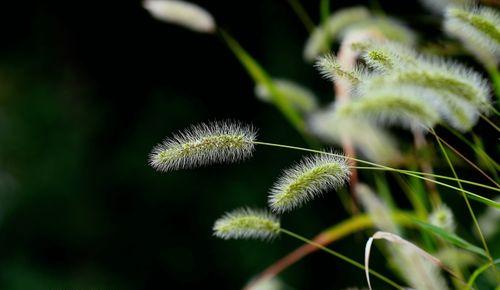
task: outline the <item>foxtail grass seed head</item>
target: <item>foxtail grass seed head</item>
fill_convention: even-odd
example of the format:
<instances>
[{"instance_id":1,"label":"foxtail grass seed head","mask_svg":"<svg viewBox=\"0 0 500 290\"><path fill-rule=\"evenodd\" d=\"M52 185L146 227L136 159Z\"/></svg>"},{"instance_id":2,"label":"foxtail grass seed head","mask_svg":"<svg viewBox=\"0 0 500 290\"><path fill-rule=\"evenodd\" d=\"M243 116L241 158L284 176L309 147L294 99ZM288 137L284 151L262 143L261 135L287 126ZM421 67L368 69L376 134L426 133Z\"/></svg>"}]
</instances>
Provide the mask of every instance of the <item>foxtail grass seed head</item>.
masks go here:
<instances>
[{"instance_id":1,"label":"foxtail grass seed head","mask_svg":"<svg viewBox=\"0 0 500 290\"><path fill-rule=\"evenodd\" d=\"M275 277L271 278L267 278L261 279L257 282L251 281L249 283L244 289L251 290L283 290L288 289L287 285L279 279Z\"/></svg>"},{"instance_id":2,"label":"foxtail grass seed head","mask_svg":"<svg viewBox=\"0 0 500 290\"><path fill-rule=\"evenodd\" d=\"M500 60L500 12L492 8L486 7L479 7L470 5L464 6L451 6L446 9L444 25L444 30L450 35L459 39L469 51L487 66L494 66ZM488 63L485 61L490 61L494 58L494 63Z\"/></svg>"},{"instance_id":3,"label":"foxtail grass seed head","mask_svg":"<svg viewBox=\"0 0 500 290\"><path fill-rule=\"evenodd\" d=\"M213 227L214 236L224 239L252 239L269 240L275 238L280 233L280 222L278 218L272 214L266 211L246 208L241 208L227 213L222 217L216 221Z\"/></svg>"},{"instance_id":4,"label":"foxtail grass seed head","mask_svg":"<svg viewBox=\"0 0 500 290\"><path fill-rule=\"evenodd\" d=\"M429 217L429 221L431 224L443 229L447 231L452 233L454 232L456 227L455 220L453 213L450 209L450 208L445 205L441 205L441 206L433 210Z\"/></svg>"},{"instance_id":5,"label":"foxtail grass seed head","mask_svg":"<svg viewBox=\"0 0 500 290\"><path fill-rule=\"evenodd\" d=\"M326 30L322 26L316 27L307 40L303 52L303 57L307 62L311 62L315 60L319 56L327 52L329 48L329 37Z\"/></svg>"},{"instance_id":6,"label":"foxtail grass seed head","mask_svg":"<svg viewBox=\"0 0 500 290\"><path fill-rule=\"evenodd\" d=\"M423 129L432 127L440 121L440 117L438 112L431 101L432 99L427 100L423 98L422 91L414 88L400 87L385 87L387 88L375 89L367 92L362 96L348 103L343 103L336 106L336 113L340 116L356 116L377 122L381 124L392 125L398 125L409 128L417 126Z\"/></svg>"},{"instance_id":7,"label":"foxtail grass seed head","mask_svg":"<svg viewBox=\"0 0 500 290\"><path fill-rule=\"evenodd\" d=\"M352 25L364 20L369 19L371 16L369 10L364 7L360 6L355 6L342 9L336 11L328 17L325 24L326 30L329 36L332 40L336 40L340 38L344 34L343 31L348 28Z\"/></svg>"},{"instance_id":8,"label":"foxtail grass seed head","mask_svg":"<svg viewBox=\"0 0 500 290\"><path fill-rule=\"evenodd\" d=\"M213 17L209 12L197 5L186 1L170 0L145 0L143 3L143 7L155 18L159 20L183 26L194 31L205 33L214 33L216 29L216 25Z\"/></svg>"},{"instance_id":9,"label":"foxtail grass seed head","mask_svg":"<svg viewBox=\"0 0 500 290\"><path fill-rule=\"evenodd\" d=\"M496 234L500 233L500 210L492 207L488 207L482 215L478 217L478 222L485 238L493 238ZM500 203L500 195L494 201Z\"/></svg>"},{"instance_id":10,"label":"foxtail grass seed head","mask_svg":"<svg viewBox=\"0 0 500 290\"><path fill-rule=\"evenodd\" d=\"M355 23L370 17L369 11L363 7L351 7L349 8L341 9L330 15L323 25L316 27L307 40L303 52L303 56L306 61L312 62L319 56L328 52L331 42L339 39L344 34L343 31Z\"/></svg>"},{"instance_id":11,"label":"foxtail grass seed head","mask_svg":"<svg viewBox=\"0 0 500 290\"><path fill-rule=\"evenodd\" d=\"M412 68L418 66L417 53L411 47L396 42L390 41L377 42L371 41L367 42L366 41L352 44L352 48L360 52L362 58L368 66L377 71L382 72L387 72L393 70L402 70Z\"/></svg>"},{"instance_id":12,"label":"foxtail grass seed head","mask_svg":"<svg viewBox=\"0 0 500 290\"><path fill-rule=\"evenodd\" d=\"M275 86L290 103L294 107L298 110L302 112L307 113L314 111L318 108L318 104L317 99L313 92L306 88L301 85L289 80L283 79L273 79ZM266 102L270 102L272 98L270 93L266 86L262 84L257 84L255 88L255 93L258 98Z\"/></svg>"},{"instance_id":13,"label":"foxtail grass seed head","mask_svg":"<svg viewBox=\"0 0 500 290\"><path fill-rule=\"evenodd\" d=\"M407 45L412 46L416 43L417 37L415 33L400 21L393 18L387 17L375 17L364 20L365 21L360 21L355 24L350 26L343 31L344 35L350 34L354 31L358 31L367 30L376 31L382 35L385 39Z\"/></svg>"},{"instance_id":14,"label":"foxtail grass seed head","mask_svg":"<svg viewBox=\"0 0 500 290\"><path fill-rule=\"evenodd\" d=\"M447 247L441 249L437 251L434 255L446 265L450 268L457 268L462 271L478 263L481 260L474 253L458 248Z\"/></svg>"},{"instance_id":15,"label":"foxtail grass seed head","mask_svg":"<svg viewBox=\"0 0 500 290\"><path fill-rule=\"evenodd\" d=\"M232 163L249 158L252 154L254 150L254 143L256 136L256 131L253 127L233 122L212 122L192 126L188 129L166 139L160 144L153 149L149 157L149 162L152 167L159 171L167 171L190 168L219 163Z\"/></svg>"},{"instance_id":16,"label":"foxtail grass seed head","mask_svg":"<svg viewBox=\"0 0 500 290\"><path fill-rule=\"evenodd\" d=\"M359 83L361 75L360 71L352 70L348 70L344 69L338 61L334 54L325 54L316 60L315 66L323 77L328 80L333 81L343 79L348 81L354 84Z\"/></svg>"},{"instance_id":17,"label":"foxtail grass seed head","mask_svg":"<svg viewBox=\"0 0 500 290\"><path fill-rule=\"evenodd\" d=\"M396 164L403 159L395 138L384 128L375 123L363 118L353 117L340 117L336 115L333 108L330 107L324 110L315 112L310 115L308 121L308 126L312 134L316 136L326 143L333 144L342 145L344 138L349 138L362 156L376 163L387 165Z\"/></svg>"},{"instance_id":18,"label":"foxtail grass seed head","mask_svg":"<svg viewBox=\"0 0 500 290\"><path fill-rule=\"evenodd\" d=\"M270 192L268 200L270 208L275 212L281 213L286 212L298 207L327 190L335 190L341 187L348 181L350 174L349 167L345 157L336 155L324 154L318 154L306 157L294 166L284 171L282 175L273 186Z\"/></svg>"},{"instance_id":19,"label":"foxtail grass seed head","mask_svg":"<svg viewBox=\"0 0 500 290\"><path fill-rule=\"evenodd\" d=\"M355 188L355 191L365 210L369 215L376 226L379 230L397 233L399 232L397 225L394 222L392 218L391 213L387 205L379 198L376 195L368 186L362 183L358 183Z\"/></svg>"},{"instance_id":20,"label":"foxtail grass seed head","mask_svg":"<svg viewBox=\"0 0 500 290\"><path fill-rule=\"evenodd\" d=\"M370 92L375 87L386 86L389 84L406 85L431 89L444 95L450 95L458 99L462 99L472 104L480 110L485 111L489 108L490 92L487 81L477 72L460 64L439 58L434 58L419 56L416 61L416 65L409 65L405 68L401 70L393 71L366 80L361 87Z\"/></svg>"}]
</instances>

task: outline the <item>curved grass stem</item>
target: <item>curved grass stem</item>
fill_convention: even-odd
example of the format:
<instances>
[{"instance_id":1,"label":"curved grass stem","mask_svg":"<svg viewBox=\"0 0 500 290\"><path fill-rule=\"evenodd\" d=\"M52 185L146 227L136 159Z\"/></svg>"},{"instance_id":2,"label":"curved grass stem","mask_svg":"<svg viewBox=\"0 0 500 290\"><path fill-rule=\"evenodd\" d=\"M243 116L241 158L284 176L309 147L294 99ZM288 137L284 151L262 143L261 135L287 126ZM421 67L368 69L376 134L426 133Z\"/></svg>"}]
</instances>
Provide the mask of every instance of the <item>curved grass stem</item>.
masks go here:
<instances>
[{"instance_id":1,"label":"curved grass stem","mask_svg":"<svg viewBox=\"0 0 500 290\"><path fill-rule=\"evenodd\" d=\"M478 276L482 274L485 271L492 266L497 265L495 264L500 264L500 259L497 259L492 262L490 262L480 267L473 272L468 281L467 285L467 289L471 289L474 284L474 283Z\"/></svg>"},{"instance_id":2,"label":"curved grass stem","mask_svg":"<svg viewBox=\"0 0 500 290\"><path fill-rule=\"evenodd\" d=\"M282 228L280 231L292 237L309 244L314 246L352 265L360 269L365 270L365 267L361 264L350 258L346 256L328 248L318 243L292 232ZM376 277L397 289L402 289L400 290L406 289L395 282L379 273L373 270L369 270L370 274Z\"/></svg>"},{"instance_id":3,"label":"curved grass stem","mask_svg":"<svg viewBox=\"0 0 500 290\"><path fill-rule=\"evenodd\" d=\"M402 169L398 169L390 170L392 169L370 166L365 167L361 166L357 166L356 168L362 170L371 170L392 171L402 173L412 173L420 175L425 176L433 177L448 180L455 181L459 181L463 183L472 185L495 191L500 192L500 189L498 188L467 180L459 179L452 177L422 172L418 172L407 170Z\"/></svg>"}]
</instances>

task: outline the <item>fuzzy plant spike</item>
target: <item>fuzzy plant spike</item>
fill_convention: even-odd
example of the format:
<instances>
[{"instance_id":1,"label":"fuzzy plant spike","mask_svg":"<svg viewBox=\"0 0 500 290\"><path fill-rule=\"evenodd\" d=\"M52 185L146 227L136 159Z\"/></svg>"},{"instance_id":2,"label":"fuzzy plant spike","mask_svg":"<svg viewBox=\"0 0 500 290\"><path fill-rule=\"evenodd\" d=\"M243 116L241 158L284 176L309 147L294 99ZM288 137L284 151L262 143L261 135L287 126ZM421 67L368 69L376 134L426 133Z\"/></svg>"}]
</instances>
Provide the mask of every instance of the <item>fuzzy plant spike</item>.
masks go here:
<instances>
[{"instance_id":1,"label":"fuzzy plant spike","mask_svg":"<svg viewBox=\"0 0 500 290\"><path fill-rule=\"evenodd\" d=\"M492 8L486 7L469 6L449 6L446 10L444 25L444 30L451 36L458 38L471 53L476 55L478 59L487 65L493 65L499 62L500 56L500 12ZM491 61L491 58L494 58L495 63L489 64L485 61Z\"/></svg>"},{"instance_id":2,"label":"fuzzy plant spike","mask_svg":"<svg viewBox=\"0 0 500 290\"><path fill-rule=\"evenodd\" d=\"M393 70L402 70L417 66L418 66L418 54L411 47L392 41L386 41L380 42L371 41L367 42L366 41L352 44L352 48L360 53L363 60L367 65L369 67L379 72L387 72Z\"/></svg>"},{"instance_id":3,"label":"fuzzy plant spike","mask_svg":"<svg viewBox=\"0 0 500 290\"><path fill-rule=\"evenodd\" d=\"M339 80L346 80L353 84L359 83L361 78L362 78L363 72L357 68L354 70L347 70L342 67L337 58L334 54L330 53L322 56L317 59L315 65L316 68L320 73L322 77L333 82Z\"/></svg>"},{"instance_id":4,"label":"fuzzy plant spike","mask_svg":"<svg viewBox=\"0 0 500 290\"><path fill-rule=\"evenodd\" d=\"M397 143L394 137L387 130L380 126L363 118L351 117L340 117L335 114L333 106L324 110L315 112L311 114L308 120L308 126L312 134L316 136L326 143L341 145L344 138L349 138L361 155L368 159L377 163L386 165L398 163L402 158L401 152L398 149Z\"/></svg>"},{"instance_id":5,"label":"fuzzy plant spike","mask_svg":"<svg viewBox=\"0 0 500 290\"><path fill-rule=\"evenodd\" d=\"M362 31L367 30L376 31L382 35L383 39L392 41L411 46L415 45L417 38L416 34L409 28L398 20L388 17L373 17L356 23L350 26L343 31L343 36L351 33L354 31Z\"/></svg>"},{"instance_id":6,"label":"fuzzy plant spike","mask_svg":"<svg viewBox=\"0 0 500 290\"><path fill-rule=\"evenodd\" d=\"M473 253L459 248L447 247L439 250L434 254L437 258L443 262L447 267L452 268L458 269L461 271L466 270L467 268L479 263L480 259Z\"/></svg>"},{"instance_id":7,"label":"fuzzy plant spike","mask_svg":"<svg viewBox=\"0 0 500 290\"><path fill-rule=\"evenodd\" d=\"M189 2L174 0L145 0L143 3L143 7L155 18L161 21L179 25L197 32L206 33L214 33L216 29L216 25L213 16L204 9L197 5Z\"/></svg>"},{"instance_id":8,"label":"fuzzy plant spike","mask_svg":"<svg viewBox=\"0 0 500 290\"><path fill-rule=\"evenodd\" d=\"M370 91L374 88L391 84L416 86L430 89L443 94L452 96L470 103L476 107L479 111L486 112L490 107L490 91L487 80L482 77L479 73L473 70L455 62L445 60L441 58L419 56L415 65L410 64L399 70L390 71L382 75L375 76L368 79L359 87L361 91Z\"/></svg>"},{"instance_id":9,"label":"fuzzy plant spike","mask_svg":"<svg viewBox=\"0 0 500 290\"><path fill-rule=\"evenodd\" d=\"M166 139L160 144L153 149L149 157L149 161L150 165L159 171L167 171L191 168L210 164L223 163L234 163L249 158L252 154L254 150L254 143L256 136L256 131L253 127L234 122L218 121L220 122L204 123L192 126L188 129Z\"/></svg>"},{"instance_id":10,"label":"fuzzy plant spike","mask_svg":"<svg viewBox=\"0 0 500 290\"><path fill-rule=\"evenodd\" d=\"M496 234L500 233L500 227L497 225L500 225L500 211L496 208L492 208L488 207L482 215L478 217L478 222L482 230L483 234L486 238L492 238ZM500 204L500 196L499 196L495 198L495 202L499 202Z\"/></svg>"},{"instance_id":11,"label":"fuzzy plant spike","mask_svg":"<svg viewBox=\"0 0 500 290\"><path fill-rule=\"evenodd\" d=\"M352 25L357 23L371 18L371 14L365 7L359 6L356 6L337 10L328 17L325 23L326 30L328 34L332 40L337 40L344 34L343 31Z\"/></svg>"},{"instance_id":12,"label":"fuzzy plant spike","mask_svg":"<svg viewBox=\"0 0 500 290\"><path fill-rule=\"evenodd\" d=\"M283 290L288 289L287 285L279 279L275 277L272 278L266 279L265 279L256 283L253 283L253 281L250 281L244 289L245 290Z\"/></svg>"},{"instance_id":13,"label":"fuzzy plant spike","mask_svg":"<svg viewBox=\"0 0 500 290\"><path fill-rule=\"evenodd\" d=\"M249 239L270 240L278 236L280 229L280 222L278 218L272 214L266 211L246 208L241 208L227 213L217 220L213 226L214 236L224 239Z\"/></svg>"},{"instance_id":14,"label":"fuzzy plant spike","mask_svg":"<svg viewBox=\"0 0 500 290\"><path fill-rule=\"evenodd\" d=\"M414 88L404 87L384 87L370 91L366 91L364 95L355 99L351 102L338 104L336 107L335 112L339 117L344 116L348 116L363 118L382 124L389 125L398 125L408 128L412 128L416 126L424 130L432 127L441 121L439 113L436 109L431 99L422 98L422 90Z\"/></svg>"},{"instance_id":15,"label":"fuzzy plant spike","mask_svg":"<svg viewBox=\"0 0 500 290\"><path fill-rule=\"evenodd\" d=\"M443 204L437 208L432 211L429 217L429 221L431 224L443 229L446 231L453 233L455 230L456 226L455 219L453 213L450 208Z\"/></svg>"},{"instance_id":16,"label":"fuzzy plant spike","mask_svg":"<svg viewBox=\"0 0 500 290\"><path fill-rule=\"evenodd\" d=\"M300 206L324 192L328 190L335 190L341 187L348 181L350 174L349 167L345 158L337 155L323 154L318 154L306 157L294 166L286 170L273 186L269 195L268 202L271 209L275 212L281 213L289 211Z\"/></svg>"},{"instance_id":17,"label":"fuzzy plant spike","mask_svg":"<svg viewBox=\"0 0 500 290\"><path fill-rule=\"evenodd\" d=\"M395 82L393 83L389 82L381 77L375 77L368 80L357 88L357 92L360 96L371 95L374 90L376 91L378 86L379 87L387 86L386 90L396 90L401 87L404 91L413 91L420 92L420 99L432 105L434 110L436 110L443 122L456 129L463 132L469 131L477 122L479 118L480 112L475 106L464 100L458 98L452 94L445 91L416 86L406 85L401 85Z\"/></svg>"},{"instance_id":18,"label":"fuzzy plant spike","mask_svg":"<svg viewBox=\"0 0 500 290\"><path fill-rule=\"evenodd\" d=\"M320 26L315 28L306 42L303 52L303 57L307 62L311 62L315 60L319 56L328 52L329 46L329 37L326 31L323 27Z\"/></svg>"},{"instance_id":19,"label":"fuzzy plant spike","mask_svg":"<svg viewBox=\"0 0 500 290\"><path fill-rule=\"evenodd\" d=\"M320 55L327 53L331 42L337 39L343 34L342 31L351 25L357 22L370 17L369 11L363 7L352 7L339 10L334 13L321 25L315 28L307 40L303 52L304 59L309 62L313 62Z\"/></svg>"},{"instance_id":20,"label":"fuzzy plant spike","mask_svg":"<svg viewBox=\"0 0 500 290\"><path fill-rule=\"evenodd\" d=\"M276 87L281 93L290 103L294 107L301 112L308 113L316 110L318 107L317 97L315 96L313 92L306 88L301 85L289 80L283 79L273 79L273 82ZM263 101L267 102L271 102L271 94L265 85L257 84L255 88L255 93L258 98Z\"/></svg>"}]
</instances>

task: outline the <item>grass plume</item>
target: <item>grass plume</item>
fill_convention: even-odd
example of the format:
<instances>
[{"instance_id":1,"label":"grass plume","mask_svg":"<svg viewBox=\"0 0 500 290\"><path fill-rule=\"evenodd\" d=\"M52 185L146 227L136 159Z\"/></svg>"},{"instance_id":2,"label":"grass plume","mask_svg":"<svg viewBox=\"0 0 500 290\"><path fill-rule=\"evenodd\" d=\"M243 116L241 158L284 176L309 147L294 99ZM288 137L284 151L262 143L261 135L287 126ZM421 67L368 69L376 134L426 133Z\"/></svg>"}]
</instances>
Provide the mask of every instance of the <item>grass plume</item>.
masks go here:
<instances>
[{"instance_id":1,"label":"grass plume","mask_svg":"<svg viewBox=\"0 0 500 290\"><path fill-rule=\"evenodd\" d=\"M252 239L269 240L277 237L280 231L280 222L278 218L267 211L245 208L241 208L227 213L217 220L213 226L214 236L224 239Z\"/></svg>"},{"instance_id":2,"label":"grass plume","mask_svg":"<svg viewBox=\"0 0 500 290\"><path fill-rule=\"evenodd\" d=\"M203 123L193 126L166 139L152 150L149 160L150 165L159 171L167 171L190 168L217 163L231 163L246 159L250 157L254 150L254 146L253 142L256 137L256 132L254 128L250 126L228 121L222 122Z\"/></svg>"},{"instance_id":3,"label":"grass plume","mask_svg":"<svg viewBox=\"0 0 500 290\"><path fill-rule=\"evenodd\" d=\"M314 155L306 157L294 166L286 170L273 186L270 192L269 199L269 205L273 211L282 213L293 209L300 206L309 200L311 200L324 191L341 187L349 179L349 168L345 158L331 155Z\"/></svg>"}]
</instances>

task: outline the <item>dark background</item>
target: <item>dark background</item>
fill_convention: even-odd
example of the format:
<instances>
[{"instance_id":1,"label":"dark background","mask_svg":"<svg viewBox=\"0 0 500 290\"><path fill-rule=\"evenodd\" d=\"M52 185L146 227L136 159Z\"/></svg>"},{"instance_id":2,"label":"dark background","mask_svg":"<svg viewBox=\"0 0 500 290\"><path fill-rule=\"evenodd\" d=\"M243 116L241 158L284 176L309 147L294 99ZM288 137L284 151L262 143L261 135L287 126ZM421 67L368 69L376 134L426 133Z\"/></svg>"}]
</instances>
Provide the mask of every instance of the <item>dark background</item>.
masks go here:
<instances>
[{"instance_id":1,"label":"dark background","mask_svg":"<svg viewBox=\"0 0 500 290\"><path fill-rule=\"evenodd\" d=\"M222 241L212 237L211 229L214 220L227 210L246 205L264 207L266 203L266 192L282 169L301 156L291 151L260 148L253 159L241 164L159 174L147 165L147 156L152 147L172 132L201 121L232 118L251 123L258 127L260 140L304 146L300 137L274 108L257 100L253 93L253 83L232 54L217 36L200 34L153 20L137 1L68 1L64 2L10 1L0 7L1 44L0 56L0 289L198 289L212 286L218 289L238 289L263 268L301 244L284 237L270 243L247 241ZM330 85L322 80L310 65L302 61L302 49L307 33L285 0L259 1L208 1L195 1L211 11L221 26L227 29L272 75L297 80L315 89L324 104L331 100ZM328 256L314 254L286 271L282 276L292 289L340 289L345 286L365 285L361 272ZM284 226L310 237L347 216L336 196L332 195L285 217ZM422 10L418 3L403 1L379 1L383 9L411 22ZM363 236L355 236L335 244L344 253L361 261L363 253ZM319 1L302 1L314 19L318 20ZM343 6L352 1L332 1L332 9Z\"/></svg>"}]
</instances>

